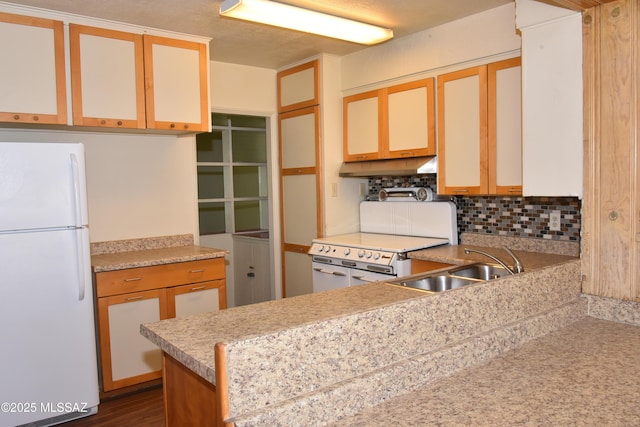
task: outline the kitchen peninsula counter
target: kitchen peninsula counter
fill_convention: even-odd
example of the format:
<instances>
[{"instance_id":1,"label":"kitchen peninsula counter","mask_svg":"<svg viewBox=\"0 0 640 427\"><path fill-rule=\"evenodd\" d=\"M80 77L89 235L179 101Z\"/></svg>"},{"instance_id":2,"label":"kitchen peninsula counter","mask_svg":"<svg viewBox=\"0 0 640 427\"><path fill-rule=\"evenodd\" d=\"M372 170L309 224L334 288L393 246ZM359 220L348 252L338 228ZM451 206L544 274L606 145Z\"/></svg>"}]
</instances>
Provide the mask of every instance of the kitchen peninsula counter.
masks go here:
<instances>
[{"instance_id":1,"label":"kitchen peninsula counter","mask_svg":"<svg viewBox=\"0 0 640 427\"><path fill-rule=\"evenodd\" d=\"M519 348L490 360L484 364L461 371L428 386L394 398L331 425L337 427L367 427L375 425L418 426L444 425L495 426L511 425L588 426L623 426L640 425L640 386L637 379L640 375L640 363L637 350L640 346L640 327L587 317L563 328L525 344Z\"/></svg>"},{"instance_id":2,"label":"kitchen peninsula counter","mask_svg":"<svg viewBox=\"0 0 640 427\"><path fill-rule=\"evenodd\" d=\"M438 294L430 294L377 282L359 286L229 309L215 314L204 314L143 325L140 333L162 348L166 355L202 378L214 388L219 386L216 375L223 373L226 398L222 418L238 427L256 425L305 425L311 418L318 425L361 411L461 369L480 363L526 342L579 320L586 315L586 302L580 295L580 263L576 257L517 252L527 268L526 273ZM458 264L478 261L473 255L459 254L457 249L434 248L442 262ZM217 364L213 345L219 350L217 359L224 359L224 365ZM455 250L454 256L442 256L442 250Z\"/></svg>"}]
</instances>

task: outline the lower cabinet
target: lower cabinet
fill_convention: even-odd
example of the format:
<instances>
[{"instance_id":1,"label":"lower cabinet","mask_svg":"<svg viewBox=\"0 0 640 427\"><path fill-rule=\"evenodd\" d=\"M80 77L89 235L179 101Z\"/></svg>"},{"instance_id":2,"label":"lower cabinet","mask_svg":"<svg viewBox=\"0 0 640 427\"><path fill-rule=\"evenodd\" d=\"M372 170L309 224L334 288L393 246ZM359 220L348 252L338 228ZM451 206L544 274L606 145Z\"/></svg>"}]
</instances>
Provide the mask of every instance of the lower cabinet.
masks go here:
<instances>
[{"instance_id":1,"label":"lower cabinet","mask_svg":"<svg viewBox=\"0 0 640 427\"><path fill-rule=\"evenodd\" d=\"M237 306L250 304L267 301L271 300L271 279L269 241L265 239L250 238L242 236L234 236L233 241L233 252L235 255L233 259L234 271L235 302Z\"/></svg>"},{"instance_id":2,"label":"lower cabinet","mask_svg":"<svg viewBox=\"0 0 640 427\"><path fill-rule=\"evenodd\" d=\"M105 392L141 383L162 377L162 355L158 348L140 334L140 324L154 322L164 319L218 310L226 308L226 288L224 258L213 259L95 273L95 277L102 388Z\"/></svg>"}]
</instances>

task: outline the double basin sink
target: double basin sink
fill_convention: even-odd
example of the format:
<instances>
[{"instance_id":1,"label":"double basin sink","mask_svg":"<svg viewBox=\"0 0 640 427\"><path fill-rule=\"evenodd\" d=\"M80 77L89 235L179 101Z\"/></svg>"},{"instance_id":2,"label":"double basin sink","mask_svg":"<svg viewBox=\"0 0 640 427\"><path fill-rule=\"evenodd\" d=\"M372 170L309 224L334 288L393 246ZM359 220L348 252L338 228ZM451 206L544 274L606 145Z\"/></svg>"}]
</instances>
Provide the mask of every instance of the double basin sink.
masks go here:
<instances>
[{"instance_id":1,"label":"double basin sink","mask_svg":"<svg viewBox=\"0 0 640 427\"><path fill-rule=\"evenodd\" d=\"M435 273L430 273L420 276L409 277L403 280L387 281L388 284L405 287L430 292L441 292L499 278L511 274L508 270L497 264L481 263L477 263L469 265L454 267L448 270Z\"/></svg>"}]
</instances>

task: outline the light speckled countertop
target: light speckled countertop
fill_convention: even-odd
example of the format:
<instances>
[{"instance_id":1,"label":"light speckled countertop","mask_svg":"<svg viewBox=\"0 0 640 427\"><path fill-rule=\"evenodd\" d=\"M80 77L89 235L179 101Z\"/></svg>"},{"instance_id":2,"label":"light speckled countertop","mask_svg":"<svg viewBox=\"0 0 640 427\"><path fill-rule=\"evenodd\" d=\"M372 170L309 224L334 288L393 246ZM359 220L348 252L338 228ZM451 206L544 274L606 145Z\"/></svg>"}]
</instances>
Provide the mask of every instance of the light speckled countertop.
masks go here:
<instances>
[{"instance_id":1,"label":"light speckled countertop","mask_svg":"<svg viewBox=\"0 0 640 427\"><path fill-rule=\"evenodd\" d=\"M409 289L377 283L372 283L341 289L311 294L237 307L214 313L206 313L179 319L170 319L152 324L143 325L142 334L183 362L187 359L198 363L199 367L189 366L214 384L213 368L214 363L213 344L220 342L240 341L288 330L292 328L381 308L403 301L425 297L425 293ZM533 253L517 252L529 271L575 259L567 256ZM447 246L428 250L423 252L435 251L435 257L444 262L459 264L474 262L478 260L473 254L465 255L463 250L457 246ZM447 252L453 255L446 259ZM185 355L184 359L177 355Z\"/></svg>"},{"instance_id":2,"label":"light speckled countertop","mask_svg":"<svg viewBox=\"0 0 640 427\"><path fill-rule=\"evenodd\" d=\"M580 294L580 261L574 256L576 243L562 244L557 253L539 252L525 240L509 245L524 262L526 273L432 295L380 283L370 284L230 309L216 314L205 314L142 325L141 333L200 376L215 384L213 344L225 341L230 412L227 421L238 427L270 426L477 425L638 425L640 421L640 393L637 381L640 365L636 351L640 343L640 328L586 317L610 318L640 326L640 305ZM503 238L494 246L481 240L466 241L460 246L433 248L413 254L415 258L457 264L489 260L481 255L463 253L468 244L511 263L502 248Z\"/></svg>"},{"instance_id":3,"label":"light speckled countertop","mask_svg":"<svg viewBox=\"0 0 640 427\"><path fill-rule=\"evenodd\" d=\"M153 249L141 250L94 255L91 258L92 267L94 272L102 272L132 268L151 266L172 263L192 261L223 257L229 253L225 250L191 245Z\"/></svg>"},{"instance_id":4,"label":"light speckled countertop","mask_svg":"<svg viewBox=\"0 0 640 427\"><path fill-rule=\"evenodd\" d=\"M194 245L193 235L189 234L176 235L98 242L91 242L91 264L94 272L102 272L133 268L217 258L226 256L228 251L219 249Z\"/></svg>"},{"instance_id":5,"label":"light speckled countertop","mask_svg":"<svg viewBox=\"0 0 640 427\"><path fill-rule=\"evenodd\" d=\"M588 317L561 329L529 342L518 348L472 368L463 370L419 390L399 396L330 425L344 427L384 425L405 426L512 426L518 425L543 426L625 426L640 425L640 386L638 382L640 375L640 327L611 322Z\"/></svg>"},{"instance_id":6,"label":"light speckled countertop","mask_svg":"<svg viewBox=\"0 0 640 427\"><path fill-rule=\"evenodd\" d=\"M306 419L316 407L309 402L314 399L323 399L322 417L327 421L336 419L339 405L343 414L355 405L344 405L346 396L354 396L352 386L365 395L369 406L390 394L374 386L384 376L395 376L392 387L402 391L417 380L401 374L416 362L427 373L430 362L416 359L445 346L468 339L487 331L473 346L485 349L469 353L467 344L461 344L452 350L443 350L454 363L446 369L438 369L419 381L424 382L434 374L456 370L458 364L466 366L513 345L559 327L583 315L585 304L579 303L579 265L574 257L518 252L528 270L524 273L448 292L431 295L379 282L230 309L217 313L208 313L142 325L141 333L187 367L215 385L213 344L220 342L226 343L230 412L236 426L287 425ZM457 248L437 248L451 252L443 262L458 264L477 261ZM488 332L514 321L518 325L507 332Z\"/></svg>"},{"instance_id":7,"label":"light speckled countertop","mask_svg":"<svg viewBox=\"0 0 640 427\"><path fill-rule=\"evenodd\" d=\"M512 258L501 248L496 248L472 245L470 244L462 244L460 245L446 245L419 251L412 252L408 255L413 259L416 259L455 264L463 264L473 262L483 262L496 263L487 257L476 253L465 254L465 248L481 250L497 257L511 266L513 265ZM525 271L534 270L551 265L576 259L576 256L562 255L548 253L513 250L520 259L525 267Z\"/></svg>"}]
</instances>

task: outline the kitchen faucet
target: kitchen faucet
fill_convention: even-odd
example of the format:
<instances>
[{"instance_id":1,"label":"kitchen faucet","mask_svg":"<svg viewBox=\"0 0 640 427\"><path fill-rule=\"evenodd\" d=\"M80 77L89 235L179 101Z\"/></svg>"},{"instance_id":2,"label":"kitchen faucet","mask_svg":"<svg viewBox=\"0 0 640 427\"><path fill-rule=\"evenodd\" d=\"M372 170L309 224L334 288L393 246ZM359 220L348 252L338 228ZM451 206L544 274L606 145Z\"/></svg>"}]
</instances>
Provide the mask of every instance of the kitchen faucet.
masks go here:
<instances>
[{"instance_id":1,"label":"kitchen faucet","mask_svg":"<svg viewBox=\"0 0 640 427\"><path fill-rule=\"evenodd\" d=\"M479 250L465 248L464 250L465 254L473 253L477 253L488 257L492 259L498 263L503 267L511 274L521 273L525 271L522 263L512 250L505 246L502 248L513 258L514 262L514 267L512 268L498 258L486 252Z\"/></svg>"}]
</instances>

